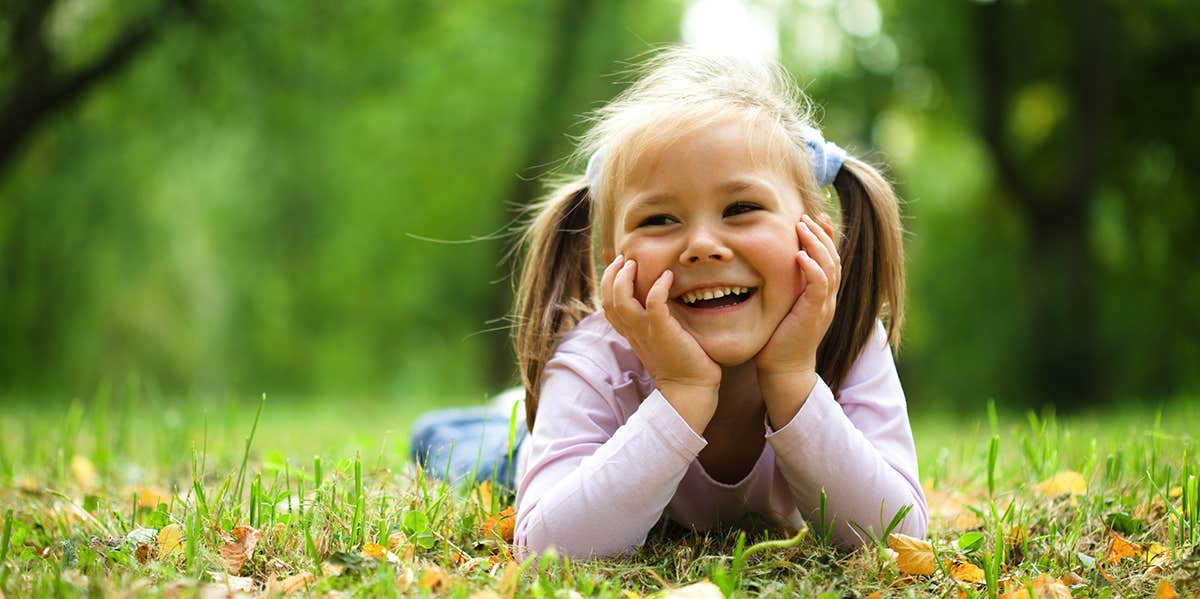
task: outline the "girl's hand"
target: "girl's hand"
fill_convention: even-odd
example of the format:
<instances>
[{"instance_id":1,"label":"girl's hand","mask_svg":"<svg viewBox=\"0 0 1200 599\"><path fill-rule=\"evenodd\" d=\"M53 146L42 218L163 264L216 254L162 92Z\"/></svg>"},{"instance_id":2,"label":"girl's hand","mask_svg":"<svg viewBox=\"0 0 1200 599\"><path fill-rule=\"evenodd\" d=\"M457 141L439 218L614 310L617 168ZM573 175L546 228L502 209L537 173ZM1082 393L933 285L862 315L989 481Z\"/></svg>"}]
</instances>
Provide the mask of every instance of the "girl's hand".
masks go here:
<instances>
[{"instance_id":1,"label":"girl's hand","mask_svg":"<svg viewBox=\"0 0 1200 599\"><path fill-rule=\"evenodd\" d=\"M637 262L618 256L605 270L601 282L602 304L606 316L616 331L626 338L643 364L654 378L660 391L692 427L701 434L715 410L722 369L704 351L692 335L686 331L670 313L667 303L674 274L668 269L661 274L648 291L644 305L634 296L634 282L637 272Z\"/></svg>"},{"instance_id":2,"label":"girl's hand","mask_svg":"<svg viewBox=\"0 0 1200 599\"><path fill-rule=\"evenodd\" d=\"M769 413L783 388L792 387L781 395L791 396L794 410L778 410L780 417L785 422L777 422L774 413L771 420L777 427L787 423L803 403L816 381L816 358L817 350L831 323L836 309L837 293L840 284L841 264L833 238L833 228L819 226L809 215L804 215L796 227L801 249L797 252L796 261L804 282L798 297L792 308L779 324L768 342L755 357L756 368ZM794 400L796 395L800 395L798 406ZM795 386L807 386L801 390Z\"/></svg>"}]
</instances>

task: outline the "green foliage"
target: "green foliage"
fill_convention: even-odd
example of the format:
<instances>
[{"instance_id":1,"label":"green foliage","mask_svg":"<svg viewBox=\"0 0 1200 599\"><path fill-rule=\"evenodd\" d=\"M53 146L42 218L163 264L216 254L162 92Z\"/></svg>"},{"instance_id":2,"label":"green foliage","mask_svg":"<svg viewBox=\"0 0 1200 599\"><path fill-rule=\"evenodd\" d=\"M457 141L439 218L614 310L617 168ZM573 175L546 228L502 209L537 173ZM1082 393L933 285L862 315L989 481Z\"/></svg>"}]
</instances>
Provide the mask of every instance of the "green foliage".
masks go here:
<instances>
[{"instance_id":1,"label":"green foliage","mask_svg":"<svg viewBox=\"0 0 1200 599\"><path fill-rule=\"evenodd\" d=\"M196 1L197 15L168 20L127 67L44 119L0 177L0 390L81 394L132 374L170 391L193 389L479 396L514 381L505 316L512 299L505 256L514 216L539 190L528 182L559 166L585 123L579 116L619 91L625 63L654 45L676 40L686 2L467 1L459 2L248 3ZM982 395L1009 406L1057 403L1078 407L1121 397L1177 396L1200 389L1200 292L1197 193L1200 146L1192 118L1200 23L1179 3L933 3L898 1L874 3L754 3L778 25L781 59L814 98L827 137L888 169L904 201L910 300L899 368L911 401L925 406L960 406ZM63 68L79 67L100 56L124 27L155 13L163 3L59 1L49 14L44 40ZM0 84L12 95L22 54L0 43ZM13 36L13 24L0 18L0 36Z\"/></svg>"}]
</instances>

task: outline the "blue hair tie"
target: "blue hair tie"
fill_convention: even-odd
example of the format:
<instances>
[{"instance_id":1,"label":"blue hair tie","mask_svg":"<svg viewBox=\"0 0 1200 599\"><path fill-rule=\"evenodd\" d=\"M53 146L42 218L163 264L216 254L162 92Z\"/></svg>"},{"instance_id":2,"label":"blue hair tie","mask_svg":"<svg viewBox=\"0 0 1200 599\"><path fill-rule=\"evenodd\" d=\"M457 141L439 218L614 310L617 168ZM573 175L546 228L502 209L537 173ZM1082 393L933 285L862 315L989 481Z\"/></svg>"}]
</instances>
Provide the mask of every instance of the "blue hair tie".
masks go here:
<instances>
[{"instance_id":1,"label":"blue hair tie","mask_svg":"<svg viewBox=\"0 0 1200 599\"><path fill-rule=\"evenodd\" d=\"M832 185L847 156L847 152L835 144L825 140L819 130L810 126L802 125L804 145L809 151L812 172L819 188L824 188ZM602 147L590 156L587 163L585 173L590 188L596 188L599 184L601 165L606 153Z\"/></svg>"},{"instance_id":2,"label":"blue hair tie","mask_svg":"<svg viewBox=\"0 0 1200 599\"><path fill-rule=\"evenodd\" d=\"M802 128L804 143L810 153L811 167L819 189L831 186L847 157L847 152L835 144L825 140L819 130L803 124Z\"/></svg>"}]
</instances>

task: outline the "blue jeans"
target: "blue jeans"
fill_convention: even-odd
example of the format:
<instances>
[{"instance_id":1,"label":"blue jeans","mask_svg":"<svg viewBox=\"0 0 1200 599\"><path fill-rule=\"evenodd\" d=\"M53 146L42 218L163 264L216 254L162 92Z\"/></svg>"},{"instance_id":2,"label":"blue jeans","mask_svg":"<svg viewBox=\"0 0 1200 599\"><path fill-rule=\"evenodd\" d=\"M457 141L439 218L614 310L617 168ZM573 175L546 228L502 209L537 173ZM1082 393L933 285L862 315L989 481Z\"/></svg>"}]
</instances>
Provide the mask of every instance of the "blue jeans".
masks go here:
<instances>
[{"instance_id":1,"label":"blue jeans","mask_svg":"<svg viewBox=\"0 0 1200 599\"><path fill-rule=\"evenodd\" d=\"M520 445L527 435L523 410L518 409L515 423L511 422L511 406L517 390L509 390L487 406L436 410L422 415L413 426L411 440L412 458L429 474L456 483L471 480L477 482L487 480L511 490L515 490L516 458ZM516 424L510 445L511 424Z\"/></svg>"}]
</instances>

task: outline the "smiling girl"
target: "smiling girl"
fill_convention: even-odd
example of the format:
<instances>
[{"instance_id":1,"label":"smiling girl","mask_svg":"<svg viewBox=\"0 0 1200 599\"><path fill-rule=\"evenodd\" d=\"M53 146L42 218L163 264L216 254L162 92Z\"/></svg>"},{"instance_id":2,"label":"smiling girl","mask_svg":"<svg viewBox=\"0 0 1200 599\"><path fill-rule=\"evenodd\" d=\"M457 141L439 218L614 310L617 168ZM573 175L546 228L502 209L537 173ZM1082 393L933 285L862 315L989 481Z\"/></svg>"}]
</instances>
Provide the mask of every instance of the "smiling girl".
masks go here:
<instances>
[{"instance_id":1,"label":"smiling girl","mask_svg":"<svg viewBox=\"0 0 1200 599\"><path fill-rule=\"evenodd\" d=\"M578 154L587 158L586 175L570 179L540 204L527 232L518 293L516 346L524 383L527 436L517 453L515 544L521 554L553 546L575 557L615 555L637 549L663 514L697 530L729 525L754 512L779 528L829 528L836 543L851 547L881 534L896 513L907 510L897 530L919 538L926 533L926 510L904 398L889 345L898 343L903 301L902 231L896 197L877 171L825 140L811 124L802 96L781 68L675 48L650 59L640 80L598 112ZM819 516L822 493L827 501L825 522Z\"/></svg>"}]
</instances>

